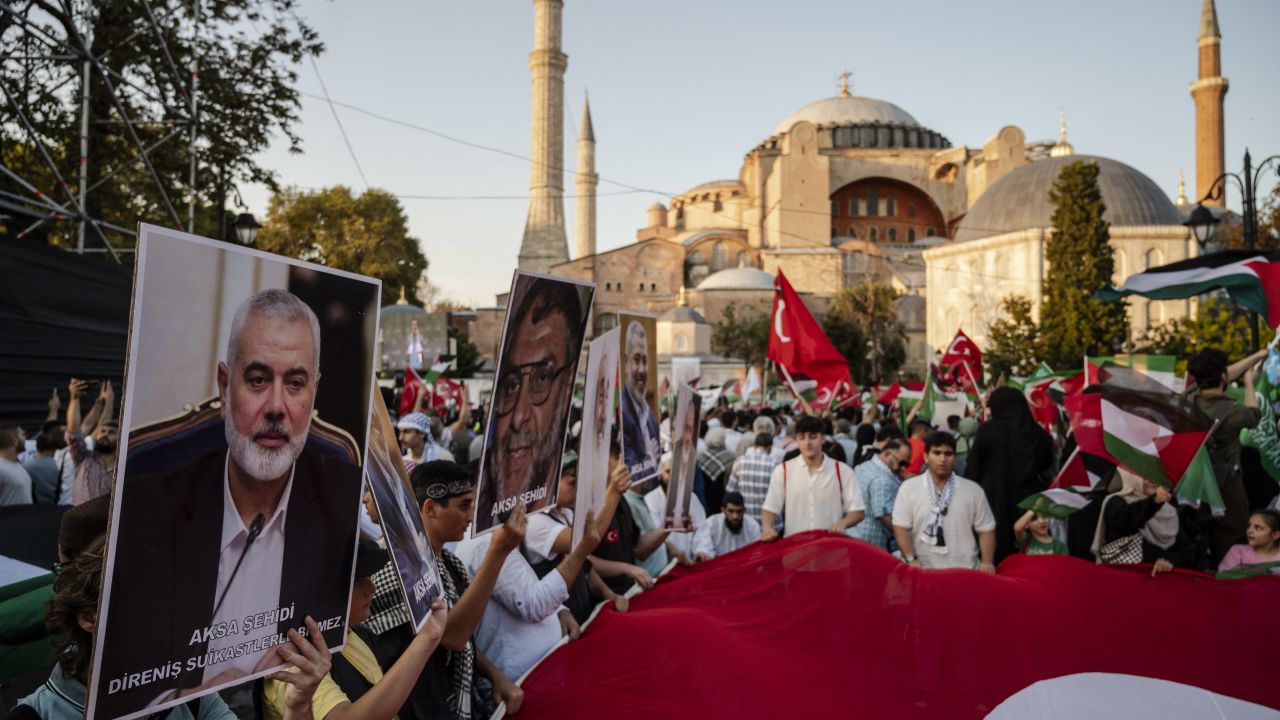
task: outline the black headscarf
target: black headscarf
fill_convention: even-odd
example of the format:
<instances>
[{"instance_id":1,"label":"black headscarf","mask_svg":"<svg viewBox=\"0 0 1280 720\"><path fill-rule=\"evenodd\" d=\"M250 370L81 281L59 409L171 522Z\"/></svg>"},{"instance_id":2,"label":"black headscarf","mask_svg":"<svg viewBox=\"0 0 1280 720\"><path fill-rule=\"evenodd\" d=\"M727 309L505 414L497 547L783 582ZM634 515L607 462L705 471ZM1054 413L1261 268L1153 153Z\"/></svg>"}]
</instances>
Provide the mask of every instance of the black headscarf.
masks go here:
<instances>
[{"instance_id":1,"label":"black headscarf","mask_svg":"<svg viewBox=\"0 0 1280 720\"><path fill-rule=\"evenodd\" d=\"M991 394L987 402L992 418L979 428L967 460L966 476L982 485L997 523L997 562L1015 550L1012 526L1022 512L1016 504L1028 496L1046 488L1054 461L1052 439L1036 422L1022 392L1012 387L1000 387Z\"/></svg>"}]
</instances>

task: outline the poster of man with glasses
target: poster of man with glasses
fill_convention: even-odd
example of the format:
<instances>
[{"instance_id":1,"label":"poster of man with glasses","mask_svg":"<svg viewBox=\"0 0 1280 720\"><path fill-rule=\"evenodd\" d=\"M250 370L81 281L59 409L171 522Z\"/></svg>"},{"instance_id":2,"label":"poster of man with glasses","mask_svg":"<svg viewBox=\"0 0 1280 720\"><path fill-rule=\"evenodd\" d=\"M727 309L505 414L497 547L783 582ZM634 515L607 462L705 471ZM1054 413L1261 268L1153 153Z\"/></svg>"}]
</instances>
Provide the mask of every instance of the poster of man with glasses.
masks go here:
<instances>
[{"instance_id":1,"label":"poster of man with glasses","mask_svg":"<svg viewBox=\"0 0 1280 720\"><path fill-rule=\"evenodd\" d=\"M529 514L555 506L560 464L566 442L574 383L594 292L594 284L516 270L510 293L478 481L473 535L484 534L502 523L510 511L522 503Z\"/></svg>"}]
</instances>

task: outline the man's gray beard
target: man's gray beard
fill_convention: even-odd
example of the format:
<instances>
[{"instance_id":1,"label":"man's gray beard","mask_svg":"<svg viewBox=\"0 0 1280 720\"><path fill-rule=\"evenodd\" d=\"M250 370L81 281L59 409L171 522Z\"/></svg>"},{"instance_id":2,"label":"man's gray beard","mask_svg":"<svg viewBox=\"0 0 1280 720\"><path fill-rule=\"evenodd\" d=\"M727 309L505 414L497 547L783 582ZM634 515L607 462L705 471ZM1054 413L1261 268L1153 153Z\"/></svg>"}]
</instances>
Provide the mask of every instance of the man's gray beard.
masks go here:
<instances>
[{"instance_id":1,"label":"man's gray beard","mask_svg":"<svg viewBox=\"0 0 1280 720\"><path fill-rule=\"evenodd\" d=\"M250 435L241 434L235 427L233 421L224 420L225 435L232 459L239 468L254 479L265 482L277 479L285 474L296 461L303 451L309 430L310 413L308 413L307 425L303 432L296 436L289 436L286 444L278 448L270 449L257 446ZM226 405L227 418L234 417L229 399ZM267 428L257 428L253 434L261 432Z\"/></svg>"},{"instance_id":2,"label":"man's gray beard","mask_svg":"<svg viewBox=\"0 0 1280 720\"><path fill-rule=\"evenodd\" d=\"M626 383L626 391L636 409L638 414L643 415L649 409L643 391L638 394L634 391L635 385L631 382Z\"/></svg>"}]
</instances>

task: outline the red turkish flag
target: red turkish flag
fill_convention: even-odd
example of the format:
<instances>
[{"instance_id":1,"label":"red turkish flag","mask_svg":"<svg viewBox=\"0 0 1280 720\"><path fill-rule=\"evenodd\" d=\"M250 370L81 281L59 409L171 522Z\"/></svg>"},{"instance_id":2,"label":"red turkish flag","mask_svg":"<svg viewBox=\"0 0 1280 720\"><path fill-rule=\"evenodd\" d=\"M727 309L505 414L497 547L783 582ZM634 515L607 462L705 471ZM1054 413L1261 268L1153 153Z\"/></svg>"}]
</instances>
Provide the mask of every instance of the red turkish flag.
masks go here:
<instances>
[{"instance_id":1,"label":"red turkish flag","mask_svg":"<svg viewBox=\"0 0 1280 720\"><path fill-rule=\"evenodd\" d=\"M422 390L423 386L423 382L421 378L412 368L406 367L405 369L404 386L398 410L398 414L401 418L411 412L416 400L418 392Z\"/></svg>"},{"instance_id":2,"label":"red turkish flag","mask_svg":"<svg viewBox=\"0 0 1280 720\"><path fill-rule=\"evenodd\" d=\"M847 360L834 346L793 289L780 269L774 282L775 295L771 319L771 329L767 355L770 360L776 363L790 376L802 375L815 382L816 403L824 408L831 402L842 383L855 388L850 376Z\"/></svg>"},{"instance_id":3,"label":"red turkish flag","mask_svg":"<svg viewBox=\"0 0 1280 720\"><path fill-rule=\"evenodd\" d=\"M955 380L960 372L963 365L967 364L978 382L981 382L982 374L982 351L961 329L959 329L939 362L945 369L947 376Z\"/></svg>"}]
</instances>

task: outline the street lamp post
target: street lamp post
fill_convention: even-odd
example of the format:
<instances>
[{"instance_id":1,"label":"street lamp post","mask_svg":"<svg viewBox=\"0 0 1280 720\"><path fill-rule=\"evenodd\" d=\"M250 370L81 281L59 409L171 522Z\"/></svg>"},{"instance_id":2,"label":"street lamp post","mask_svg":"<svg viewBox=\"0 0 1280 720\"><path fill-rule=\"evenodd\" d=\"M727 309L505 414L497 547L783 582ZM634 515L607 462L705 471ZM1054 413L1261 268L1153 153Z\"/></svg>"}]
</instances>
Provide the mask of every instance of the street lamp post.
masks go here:
<instances>
[{"instance_id":1,"label":"street lamp post","mask_svg":"<svg viewBox=\"0 0 1280 720\"><path fill-rule=\"evenodd\" d=\"M233 225L237 238L241 244L247 247L253 247L256 240L257 233L261 226L256 220L252 214L246 212L239 214Z\"/></svg>"},{"instance_id":2,"label":"street lamp post","mask_svg":"<svg viewBox=\"0 0 1280 720\"><path fill-rule=\"evenodd\" d=\"M1243 158L1244 166L1241 173L1224 173L1215 180L1204 197L1199 200L1196 207L1184 223L1192 233L1201 249L1205 249L1211 240L1220 221L1211 211L1204 207L1203 202L1207 200L1223 199L1228 180L1234 180L1242 194L1242 229L1247 250L1256 250L1258 229L1256 187L1264 170L1274 162L1280 161L1280 155L1274 155L1265 159L1254 169L1248 148ZM1256 351L1260 345L1260 335L1257 312L1249 311L1252 347Z\"/></svg>"}]
</instances>

